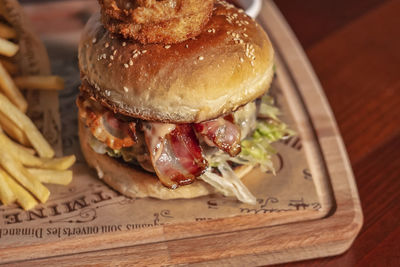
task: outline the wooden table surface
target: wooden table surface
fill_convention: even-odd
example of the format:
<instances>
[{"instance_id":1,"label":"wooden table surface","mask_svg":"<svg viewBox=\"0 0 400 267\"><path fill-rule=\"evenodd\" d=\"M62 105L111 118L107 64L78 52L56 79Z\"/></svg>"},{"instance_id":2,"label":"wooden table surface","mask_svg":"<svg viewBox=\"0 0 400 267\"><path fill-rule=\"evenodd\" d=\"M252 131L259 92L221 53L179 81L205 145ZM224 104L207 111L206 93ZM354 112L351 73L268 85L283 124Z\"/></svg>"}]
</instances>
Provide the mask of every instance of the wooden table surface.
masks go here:
<instances>
[{"instance_id":1,"label":"wooden table surface","mask_svg":"<svg viewBox=\"0 0 400 267\"><path fill-rule=\"evenodd\" d=\"M275 1L300 41L321 83L335 116L350 158L360 195L364 216L364 226L349 251L339 256L284 265L286 266L400 266L400 14L400 1L378 0L349 1L343 0L329 1L313 0L277 0Z\"/></svg>"},{"instance_id":2,"label":"wooden table surface","mask_svg":"<svg viewBox=\"0 0 400 267\"><path fill-rule=\"evenodd\" d=\"M352 1L340 0L332 1L310 0L275 0L278 6L297 36L312 64L325 92L335 116L348 152L358 186L364 215L364 226L349 251L339 256L288 264L284 266L400 266L400 113L400 0L366 0Z\"/></svg>"}]
</instances>

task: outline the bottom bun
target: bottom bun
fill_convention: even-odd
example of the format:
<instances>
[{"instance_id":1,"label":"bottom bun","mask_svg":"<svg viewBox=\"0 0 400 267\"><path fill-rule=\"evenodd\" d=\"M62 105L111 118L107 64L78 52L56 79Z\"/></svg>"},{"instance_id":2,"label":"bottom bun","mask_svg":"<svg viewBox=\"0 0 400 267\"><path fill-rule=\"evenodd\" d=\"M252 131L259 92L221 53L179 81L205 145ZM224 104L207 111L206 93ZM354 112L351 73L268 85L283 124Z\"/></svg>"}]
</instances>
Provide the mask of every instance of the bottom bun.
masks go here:
<instances>
[{"instance_id":1,"label":"bottom bun","mask_svg":"<svg viewBox=\"0 0 400 267\"><path fill-rule=\"evenodd\" d=\"M87 144L91 134L87 127L79 120L79 135L82 152L89 166L97 170L97 173L100 179L122 194L131 197L151 197L161 199L193 198L208 195L217 192L214 188L201 180L197 180L192 184L179 187L176 189L170 189L162 185L158 178L153 174L140 169L139 167L131 166L124 164L105 154L98 154ZM245 175L254 167L249 165L242 165L234 169L240 178Z\"/></svg>"}]
</instances>

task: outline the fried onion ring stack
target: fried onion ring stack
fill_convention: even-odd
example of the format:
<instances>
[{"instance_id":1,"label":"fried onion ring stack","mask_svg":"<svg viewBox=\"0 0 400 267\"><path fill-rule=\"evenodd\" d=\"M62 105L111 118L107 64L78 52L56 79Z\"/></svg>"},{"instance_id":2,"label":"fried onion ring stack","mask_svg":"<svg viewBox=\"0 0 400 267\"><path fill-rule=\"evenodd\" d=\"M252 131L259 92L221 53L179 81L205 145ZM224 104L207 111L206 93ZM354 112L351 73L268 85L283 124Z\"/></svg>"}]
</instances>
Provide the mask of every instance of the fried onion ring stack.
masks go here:
<instances>
[{"instance_id":1,"label":"fried onion ring stack","mask_svg":"<svg viewBox=\"0 0 400 267\"><path fill-rule=\"evenodd\" d=\"M109 31L115 34L119 34L128 39L133 39L137 40L143 44L154 43L160 43L169 44L178 43L197 36L208 22L212 12L214 0L98 0L101 6L102 22Z\"/></svg>"}]
</instances>

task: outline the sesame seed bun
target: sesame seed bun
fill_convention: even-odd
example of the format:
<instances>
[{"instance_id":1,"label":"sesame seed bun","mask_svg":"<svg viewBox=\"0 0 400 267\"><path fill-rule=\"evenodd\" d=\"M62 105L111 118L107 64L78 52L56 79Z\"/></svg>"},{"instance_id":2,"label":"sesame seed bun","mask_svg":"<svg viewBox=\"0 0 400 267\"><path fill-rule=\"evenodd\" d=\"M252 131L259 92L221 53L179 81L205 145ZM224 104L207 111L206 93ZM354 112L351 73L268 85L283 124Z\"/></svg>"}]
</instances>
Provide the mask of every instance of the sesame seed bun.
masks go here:
<instances>
[{"instance_id":1,"label":"sesame seed bun","mask_svg":"<svg viewBox=\"0 0 400 267\"><path fill-rule=\"evenodd\" d=\"M177 44L142 44L133 40L126 40L110 33L101 24L100 15L96 14L90 19L84 30L79 47L79 65L82 76L91 86L84 87L88 94L116 112L140 119L174 123L191 123L212 119L233 111L264 94L269 87L273 76L273 50L267 35L259 25L241 11L219 0L215 5L212 17L201 34L196 37Z\"/></svg>"}]
</instances>

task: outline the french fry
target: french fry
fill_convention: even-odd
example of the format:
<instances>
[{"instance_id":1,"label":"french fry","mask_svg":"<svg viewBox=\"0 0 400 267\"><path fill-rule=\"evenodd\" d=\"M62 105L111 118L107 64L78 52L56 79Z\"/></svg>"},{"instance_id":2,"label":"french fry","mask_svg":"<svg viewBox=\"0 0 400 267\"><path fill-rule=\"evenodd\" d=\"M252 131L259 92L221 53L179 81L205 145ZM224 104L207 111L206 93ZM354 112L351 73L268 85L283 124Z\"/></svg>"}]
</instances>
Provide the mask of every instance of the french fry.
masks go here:
<instances>
[{"instance_id":1,"label":"french fry","mask_svg":"<svg viewBox=\"0 0 400 267\"><path fill-rule=\"evenodd\" d=\"M46 158L40 158L30 155L26 153L23 157L22 155L20 158L22 164L27 167L32 167L45 169L58 170L66 170L72 166L75 163L76 159L74 155L67 156L58 158L54 158L50 159Z\"/></svg>"},{"instance_id":2,"label":"french fry","mask_svg":"<svg viewBox=\"0 0 400 267\"><path fill-rule=\"evenodd\" d=\"M13 193L16 197L16 201L25 209L23 210L29 210L33 208L38 203L34 197L24 188L18 184L15 180L8 175L4 170L0 169L0 176L2 174Z\"/></svg>"},{"instance_id":3,"label":"french fry","mask_svg":"<svg viewBox=\"0 0 400 267\"><path fill-rule=\"evenodd\" d=\"M0 112L2 112L21 129L24 131L33 148L37 151L40 157L48 158L52 158L54 155L54 151L47 141L29 118L10 102L4 95L0 93Z\"/></svg>"},{"instance_id":4,"label":"french fry","mask_svg":"<svg viewBox=\"0 0 400 267\"><path fill-rule=\"evenodd\" d=\"M30 161L35 162L32 164L40 164L40 159L34 156L35 152L34 150L23 146L13 141L1 131L0 132L0 146L2 146L11 153L14 157L18 157L19 161L24 165L25 160L26 161Z\"/></svg>"},{"instance_id":5,"label":"french fry","mask_svg":"<svg viewBox=\"0 0 400 267\"><path fill-rule=\"evenodd\" d=\"M18 66L16 64L5 58L0 58L0 62L6 70L10 75L14 75L18 73Z\"/></svg>"},{"instance_id":6,"label":"french fry","mask_svg":"<svg viewBox=\"0 0 400 267\"><path fill-rule=\"evenodd\" d=\"M70 156L65 156L63 157L50 159L44 158L40 158L41 164L41 166L36 166L38 167L46 169L61 170L65 170L69 168L75 163L76 159L75 155L68 155Z\"/></svg>"},{"instance_id":7,"label":"french fry","mask_svg":"<svg viewBox=\"0 0 400 267\"><path fill-rule=\"evenodd\" d=\"M44 203L49 199L50 191L34 176L18 161L10 154L8 152L4 147L0 147L0 165L14 178L22 185L34 195L39 200Z\"/></svg>"},{"instance_id":8,"label":"french fry","mask_svg":"<svg viewBox=\"0 0 400 267\"><path fill-rule=\"evenodd\" d=\"M76 159L74 155L66 156L58 158L54 158L50 159L46 158L39 158L28 154L24 154L24 155L20 157L21 162L24 166L28 167L32 167L45 169L58 170L66 170L72 166L75 163Z\"/></svg>"},{"instance_id":9,"label":"french fry","mask_svg":"<svg viewBox=\"0 0 400 267\"><path fill-rule=\"evenodd\" d=\"M45 169L27 168L30 173L36 177L39 181L43 183L56 184L63 185L67 185L72 181L73 175L72 171L70 170L51 170Z\"/></svg>"},{"instance_id":10,"label":"french fry","mask_svg":"<svg viewBox=\"0 0 400 267\"><path fill-rule=\"evenodd\" d=\"M59 76L51 75L47 75L49 76L24 76L14 77L14 81L18 88L23 89L30 89L51 90L63 90L64 88L64 79Z\"/></svg>"},{"instance_id":11,"label":"french fry","mask_svg":"<svg viewBox=\"0 0 400 267\"><path fill-rule=\"evenodd\" d=\"M67 170L75 163L76 159L74 155L58 158L53 158L55 153L53 149L32 121L26 114L28 103L19 89L36 90L64 90L64 81L61 77L54 75L36 75L22 76L18 66L11 57L15 56L20 49L17 39L19 34L17 28L13 28L7 19L8 7L2 4L0 0L0 201L6 205L16 201L25 211L34 208L39 202L44 203L48 200L51 191L41 183L68 185L72 180L73 174L71 170Z\"/></svg>"},{"instance_id":12,"label":"french fry","mask_svg":"<svg viewBox=\"0 0 400 267\"><path fill-rule=\"evenodd\" d=\"M5 132L12 138L17 141L21 144L25 146L31 146L29 141L24 132L19 128L5 115L1 112L0 113L0 125L4 131Z\"/></svg>"},{"instance_id":13,"label":"french fry","mask_svg":"<svg viewBox=\"0 0 400 267\"><path fill-rule=\"evenodd\" d=\"M0 37L0 54L5 56L10 57L14 56L18 51L19 50L19 46L16 44L12 42Z\"/></svg>"},{"instance_id":14,"label":"french fry","mask_svg":"<svg viewBox=\"0 0 400 267\"><path fill-rule=\"evenodd\" d=\"M18 143L15 143L15 146L20 148L19 149L19 150L23 150L27 153L32 154L30 155L35 155L36 153L37 152L33 149L22 145Z\"/></svg>"},{"instance_id":15,"label":"french fry","mask_svg":"<svg viewBox=\"0 0 400 267\"><path fill-rule=\"evenodd\" d=\"M0 169L0 199L3 204L6 205L10 204L16 201L16 196L13 192L6 180L8 175L3 171L5 170Z\"/></svg>"},{"instance_id":16,"label":"french fry","mask_svg":"<svg viewBox=\"0 0 400 267\"><path fill-rule=\"evenodd\" d=\"M24 166L31 167L46 169L57 170L66 170L72 166L75 163L76 159L74 155L67 156L58 158L54 158L50 159L46 158L40 158L33 156L29 156L25 153L24 157L21 157L21 161Z\"/></svg>"},{"instance_id":17,"label":"french fry","mask_svg":"<svg viewBox=\"0 0 400 267\"><path fill-rule=\"evenodd\" d=\"M6 70L0 62L0 90L8 97L11 102L15 104L18 108L20 110L25 113L28 105L27 102L19 90ZM3 111L4 115L8 113Z\"/></svg>"},{"instance_id":18,"label":"french fry","mask_svg":"<svg viewBox=\"0 0 400 267\"><path fill-rule=\"evenodd\" d=\"M9 139L4 133L0 133L0 146L4 147L7 150L15 157L18 157L19 160L24 166L37 168L59 170L65 170L71 167L75 163L76 159L75 155L66 156L58 158L40 158L33 155L24 147L20 146L16 143Z\"/></svg>"},{"instance_id":19,"label":"french fry","mask_svg":"<svg viewBox=\"0 0 400 267\"><path fill-rule=\"evenodd\" d=\"M17 32L11 27L5 24L0 22L0 37L7 39L12 39L17 37Z\"/></svg>"}]
</instances>

